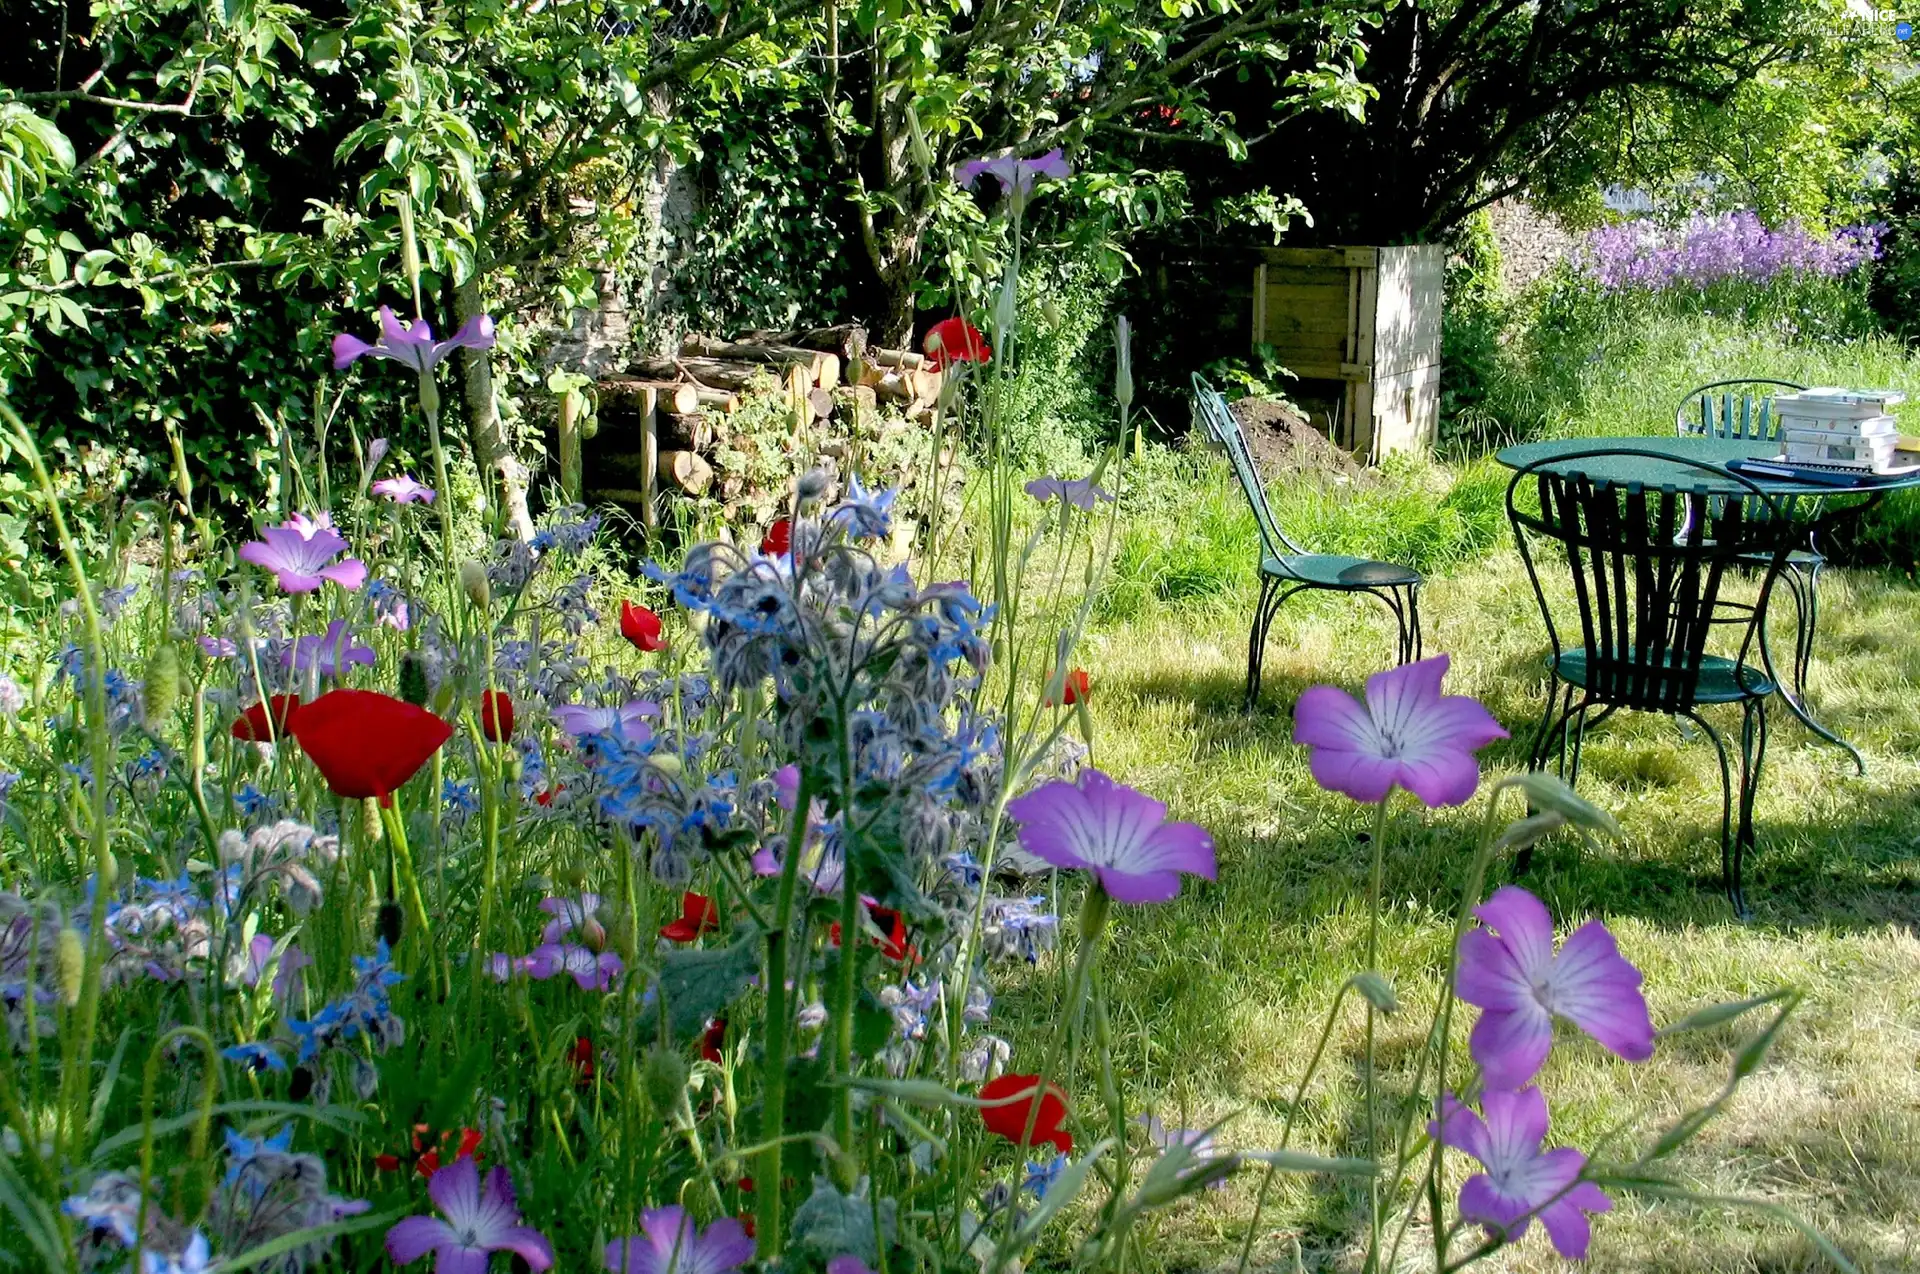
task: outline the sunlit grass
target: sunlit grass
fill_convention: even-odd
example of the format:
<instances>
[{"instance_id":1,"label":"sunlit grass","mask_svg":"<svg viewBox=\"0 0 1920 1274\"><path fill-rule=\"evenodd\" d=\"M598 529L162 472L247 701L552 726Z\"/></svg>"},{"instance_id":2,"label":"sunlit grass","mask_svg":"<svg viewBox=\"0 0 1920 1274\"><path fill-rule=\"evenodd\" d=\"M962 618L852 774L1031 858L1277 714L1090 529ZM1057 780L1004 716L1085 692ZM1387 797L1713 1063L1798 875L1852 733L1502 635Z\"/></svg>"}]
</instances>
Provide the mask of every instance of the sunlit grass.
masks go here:
<instances>
[{"instance_id":1,"label":"sunlit grass","mask_svg":"<svg viewBox=\"0 0 1920 1274\"><path fill-rule=\"evenodd\" d=\"M1723 1118L1678 1157L1678 1172L1704 1192L1749 1194L1789 1205L1822 1227L1865 1269L1911 1269L1920 1250L1920 899L1916 673L1920 671L1915 592L1871 575L1840 574L1828 581L1822 651L1810 691L1818 707L1869 754L1867 779L1780 713L1758 807L1759 847L1748 876L1755 921L1736 925L1718 886L1718 781L1710 746L1659 717L1618 718L1590 739L1580 790L1622 819L1620 842L1589 849L1564 836L1543 848L1526 880L1566 924L1602 915L1644 971L1656 1022L1671 1022L1694 1008L1793 984L1808 997L1780 1045ZM1270 643L1264 701L1252 717L1240 712L1250 591L1240 588L1202 609L1160 610L1095 632L1085 658L1099 678L1093 702L1095 760L1211 829L1219 842L1220 878L1167 907L1126 910L1105 968L1126 1037L1118 1064L1133 1108L1151 1105L1188 1126L1231 1117L1224 1144L1271 1145L1337 986L1361 965L1365 925L1364 811L1314 787L1291 735L1290 706L1305 685L1326 680L1352 688L1389 659L1392 632L1379 609L1328 597L1283 610ZM1427 592L1428 648L1453 654L1449 690L1480 696L1517 737L1487 754L1489 775L1515 770L1543 697L1542 632L1516 555L1505 551L1437 580ZM1405 1091L1412 1052L1436 993L1457 886L1484 803L1428 814L1402 797L1390 836L1383 965L1408 1008L1384 1033L1390 1092ZM1559 1141L1582 1146L1626 1120L1638 1139L1715 1091L1747 1026L1671 1041L1638 1067L1579 1042L1563 1043L1543 1077ZM1737 1271L1819 1269L1813 1250L1786 1226L1751 1215L1629 1201L1596 1225L1594 1270ZM1257 1268L1290 1268L1296 1239L1307 1269L1353 1268L1363 1224L1355 1196L1312 1180L1276 1188L1255 1246ZM1251 1216L1257 1179L1246 1177L1156 1219L1145 1257L1159 1270L1231 1268ZM1295 1132L1296 1146L1333 1152L1357 1136L1361 1013L1350 1006ZM1512 1271L1563 1267L1539 1235L1487 1265ZM1051 999L1038 985L1032 999L1008 995L1013 1012L1044 1016ZM1009 1034L1026 1050L1048 1037L1032 1020Z\"/></svg>"}]
</instances>

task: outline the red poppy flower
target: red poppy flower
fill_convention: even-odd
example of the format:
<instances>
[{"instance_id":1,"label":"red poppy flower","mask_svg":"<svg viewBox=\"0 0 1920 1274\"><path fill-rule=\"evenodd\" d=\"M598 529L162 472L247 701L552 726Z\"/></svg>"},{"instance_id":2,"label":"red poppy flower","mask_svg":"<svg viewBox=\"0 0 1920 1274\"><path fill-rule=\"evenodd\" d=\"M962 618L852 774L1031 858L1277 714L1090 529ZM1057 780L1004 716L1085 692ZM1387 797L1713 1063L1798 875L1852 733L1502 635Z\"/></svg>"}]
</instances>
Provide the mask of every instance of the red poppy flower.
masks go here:
<instances>
[{"instance_id":1,"label":"red poppy flower","mask_svg":"<svg viewBox=\"0 0 1920 1274\"><path fill-rule=\"evenodd\" d=\"M488 741L498 743L509 741L513 736L515 724L515 709L511 699L504 691L490 690L482 694L480 716L482 734Z\"/></svg>"},{"instance_id":2,"label":"red poppy flower","mask_svg":"<svg viewBox=\"0 0 1920 1274\"><path fill-rule=\"evenodd\" d=\"M701 1049L702 1059L717 1065L723 1064L724 1060L723 1050L727 1031L727 1020L723 1017L712 1019L703 1035Z\"/></svg>"},{"instance_id":3,"label":"red poppy flower","mask_svg":"<svg viewBox=\"0 0 1920 1274\"><path fill-rule=\"evenodd\" d=\"M449 1131L440 1135L438 1145L425 1149L415 1161L415 1171L419 1176L430 1177L441 1167L441 1150L455 1134ZM452 1159L471 1158L478 1164L485 1157L477 1151L483 1136L478 1130L467 1128L459 1131L457 1148L452 1149ZM412 1143L417 1152L422 1150L422 1135L428 1131L426 1125L416 1125Z\"/></svg>"},{"instance_id":4,"label":"red poppy flower","mask_svg":"<svg viewBox=\"0 0 1920 1274\"><path fill-rule=\"evenodd\" d=\"M933 324L923 340L929 370L940 371L954 363L965 362L984 364L991 361L991 349L981 332L964 318L954 317Z\"/></svg>"},{"instance_id":5,"label":"red poppy flower","mask_svg":"<svg viewBox=\"0 0 1920 1274\"><path fill-rule=\"evenodd\" d=\"M565 784L555 784L534 794L533 798L535 803L543 807L550 806L556 795L565 790Z\"/></svg>"},{"instance_id":6,"label":"red poppy flower","mask_svg":"<svg viewBox=\"0 0 1920 1274\"><path fill-rule=\"evenodd\" d=\"M379 692L336 688L301 708L291 722L293 735L336 795L351 799L377 798L382 805L391 805L391 797L452 735L452 727L429 711Z\"/></svg>"},{"instance_id":7,"label":"red poppy flower","mask_svg":"<svg viewBox=\"0 0 1920 1274\"><path fill-rule=\"evenodd\" d=\"M480 1131L468 1128L460 1130L457 1147L448 1147L449 1140L456 1135L451 1131L440 1135L436 1144L429 1146L427 1140L430 1130L427 1124L416 1124L413 1129L411 1143L414 1159L414 1169L419 1175L430 1177L441 1165L441 1149L452 1149L454 1159L470 1157L477 1163L484 1159L478 1148L482 1139ZM384 1152L374 1157L374 1164L380 1171L399 1171L404 1161L398 1156Z\"/></svg>"},{"instance_id":8,"label":"red poppy flower","mask_svg":"<svg viewBox=\"0 0 1920 1274\"><path fill-rule=\"evenodd\" d=\"M297 694L273 695L270 700L272 716L270 723L268 703L257 702L246 709L231 725L230 733L233 738L245 742L265 743L277 739L284 740L290 733L290 722L303 704Z\"/></svg>"},{"instance_id":9,"label":"red poppy flower","mask_svg":"<svg viewBox=\"0 0 1920 1274\"><path fill-rule=\"evenodd\" d=\"M651 652L665 649L666 644L662 636L662 621L656 613L646 607L637 605L630 601L622 601L619 622L621 634L641 652Z\"/></svg>"},{"instance_id":10,"label":"red poppy flower","mask_svg":"<svg viewBox=\"0 0 1920 1274\"><path fill-rule=\"evenodd\" d=\"M918 963L918 953L907 941L907 933L904 917L897 910L885 907L871 901L866 901L868 915L885 936L875 944L888 959ZM841 927L836 921L830 928L830 942L837 947L841 940Z\"/></svg>"},{"instance_id":11,"label":"red poppy flower","mask_svg":"<svg viewBox=\"0 0 1920 1274\"><path fill-rule=\"evenodd\" d=\"M687 890L683 893L681 918L660 928L660 935L676 943L691 943L703 933L719 928L720 916L717 906L711 898Z\"/></svg>"},{"instance_id":12,"label":"red poppy flower","mask_svg":"<svg viewBox=\"0 0 1920 1274\"><path fill-rule=\"evenodd\" d=\"M1076 668L1067 673L1057 695L1050 690L1046 697L1045 706L1056 707L1063 703L1069 707L1090 699L1090 677L1084 669Z\"/></svg>"},{"instance_id":13,"label":"red poppy flower","mask_svg":"<svg viewBox=\"0 0 1920 1274\"><path fill-rule=\"evenodd\" d=\"M595 1052L591 1039L584 1035L578 1037L569 1053L569 1060L576 1072L578 1085L584 1087L590 1084L595 1074Z\"/></svg>"},{"instance_id":14,"label":"red poppy flower","mask_svg":"<svg viewBox=\"0 0 1920 1274\"><path fill-rule=\"evenodd\" d=\"M778 557L791 552L791 519L783 517L772 523L762 541L760 547L761 554Z\"/></svg>"},{"instance_id":15,"label":"red poppy flower","mask_svg":"<svg viewBox=\"0 0 1920 1274\"><path fill-rule=\"evenodd\" d=\"M1061 1126L1068 1113L1065 1095L1057 1086L1050 1084L1040 1093L1038 1075L1006 1074L990 1081L981 1088L980 1097L987 1101L1002 1101L1006 1104L983 1107L981 1113L986 1129L1023 1148L1050 1141L1063 1154L1072 1153L1073 1136ZM1034 1123L1030 1141L1023 1141L1030 1117ZM1036 1092L1039 1109L1037 1117L1033 1115Z\"/></svg>"}]
</instances>

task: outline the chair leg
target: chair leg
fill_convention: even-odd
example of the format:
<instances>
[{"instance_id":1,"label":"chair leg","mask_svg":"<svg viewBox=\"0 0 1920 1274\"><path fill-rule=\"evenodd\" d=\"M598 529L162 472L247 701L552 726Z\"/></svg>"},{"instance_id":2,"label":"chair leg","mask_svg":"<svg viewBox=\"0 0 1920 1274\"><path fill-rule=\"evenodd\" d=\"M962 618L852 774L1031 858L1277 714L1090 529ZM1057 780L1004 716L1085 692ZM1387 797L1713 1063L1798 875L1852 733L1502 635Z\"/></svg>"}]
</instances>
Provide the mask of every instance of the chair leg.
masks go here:
<instances>
[{"instance_id":1,"label":"chair leg","mask_svg":"<svg viewBox=\"0 0 1920 1274\"><path fill-rule=\"evenodd\" d=\"M1562 683L1549 672L1549 696L1536 731L1528 763L1528 770L1537 771L1544 769L1552 741L1558 735L1562 771L1567 738L1567 723L1576 712L1583 712L1589 701L1584 701L1576 708L1573 702L1575 687L1569 683L1565 684L1566 710L1560 711ZM1528 844L1519 850L1514 859L1514 875L1524 875L1530 867L1535 846ZM1530 806L1529 814L1535 812Z\"/></svg>"},{"instance_id":2,"label":"chair leg","mask_svg":"<svg viewBox=\"0 0 1920 1274\"><path fill-rule=\"evenodd\" d=\"M1279 587L1277 580L1263 576L1249 636L1248 666L1243 709L1250 714L1256 705L1262 676L1265 640L1275 607L1272 600Z\"/></svg>"},{"instance_id":3,"label":"chair leg","mask_svg":"<svg viewBox=\"0 0 1920 1274\"><path fill-rule=\"evenodd\" d=\"M1726 865L1726 886L1730 903L1737 917L1743 921L1750 920L1752 914L1744 893L1743 871L1746 854L1754 845L1753 809L1764 762L1768 733L1764 698L1746 701L1742 727L1741 778L1738 827L1733 840L1731 859Z\"/></svg>"},{"instance_id":4,"label":"chair leg","mask_svg":"<svg viewBox=\"0 0 1920 1274\"><path fill-rule=\"evenodd\" d=\"M1733 854L1734 841L1733 836L1734 784L1726 742L1719 732L1703 718L1690 711L1682 711L1680 715L1693 722L1715 746L1721 772L1722 804L1722 820L1720 838L1723 866L1723 878L1728 881L1733 880L1736 870ZM1746 771L1745 739L1747 727L1743 721L1742 779L1743 794Z\"/></svg>"},{"instance_id":5,"label":"chair leg","mask_svg":"<svg viewBox=\"0 0 1920 1274\"><path fill-rule=\"evenodd\" d=\"M1786 586L1795 611L1796 633L1793 660L1788 678L1781 678L1775 670L1764 621L1759 625L1763 663L1780 683L1780 693L1789 710L1815 736L1844 750L1853 759L1858 776L1866 773L1864 758L1854 745L1814 717L1806 702L1805 689L1813 654L1818 621L1818 578L1822 564L1816 563L1808 567L1789 566L1778 578Z\"/></svg>"},{"instance_id":6,"label":"chair leg","mask_svg":"<svg viewBox=\"0 0 1920 1274\"><path fill-rule=\"evenodd\" d=\"M1401 664L1416 662L1422 658L1424 652L1419 610L1419 583L1406 585L1406 621L1401 633Z\"/></svg>"}]
</instances>

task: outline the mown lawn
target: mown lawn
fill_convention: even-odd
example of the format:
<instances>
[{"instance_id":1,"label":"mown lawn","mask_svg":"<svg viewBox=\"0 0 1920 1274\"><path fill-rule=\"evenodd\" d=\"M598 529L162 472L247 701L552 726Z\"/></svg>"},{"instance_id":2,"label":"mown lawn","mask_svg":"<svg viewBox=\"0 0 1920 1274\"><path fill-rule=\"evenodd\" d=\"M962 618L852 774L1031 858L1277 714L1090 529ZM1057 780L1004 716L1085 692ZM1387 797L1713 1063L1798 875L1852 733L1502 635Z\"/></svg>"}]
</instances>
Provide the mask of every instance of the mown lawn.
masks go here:
<instances>
[{"instance_id":1,"label":"mown lawn","mask_svg":"<svg viewBox=\"0 0 1920 1274\"><path fill-rule=\"evenodd\" d=\"M1810 694L1821 711L1867 752L1868 777L1779 712L1758 806L1759 849L1748 870L1753 922L1736 924L1719 889L1717 769L1710 744L1657 717L1618 718L1589 738L1580 791L1620 817L1620 841L1590 849L1564 835L1543 847L1525 880L1568 927L1596 914L1613 926L1625 954L1643 968L1656 1024L1706 1005L1793 985L1807 997L1783 1039L1722 1118L1677 1157L1678 1172L1705 1194L1753 1196L1789 1206L1837 1240L1863 1270L1920 1268L1920 804L1919 596L1877 574L1837 572L1823 579L1823 634ZM1326 681L1354 689L1389 657L1391 635L1380 610L1329 600L1291 604L1275 625L1260 709L1241 713L1249 593L1242 588L1187 607L1155 606L1091 633L1082 663L1094 671L1095 761L1210 828L1219 842L1220 878L1165 907L1126 909L1104 966L1123 1040L1119 1067L1130 1107L1154 1106L1170 1122L1199 1127L1231 1116L1223 1146L1272 1145L1336 988L1363 963L1368 813L1315 787L1291 734L1290 706L1305 685ZM1451 692L1477 695L1517 737L1485 754L1490 776L1517 769L1544 696L1543 631L1516 554L1506 548L1434 580L1427 593L1427 650L1452 654ZM1389 839L1382 963L1406 1007L1382 1036L1389 1094L1404 1095L1412 1050L1430 1018L1459 884L1486 799L1431 815L1399 797ZM1635 1147L1724 1083L1732 1053L1760 1020L1664 1042L1650 1062L1632 1066L1564 1036L1542 1078L1560 1144L1589 1145L1606 1129L1631 1121ZM1822 1268L1813 1248L1787 1224L1751 1212L1627 1200L1595 1225L1594 1270L1769 1271ZM1316 1180L1281 1179L1256 1233L1255 1269L1357 1269L1358 1196ZM1249 1175L1155 1219L1146 1248L1153 1269L1231 1269L1252 1217L1257 1178ZM1294 1145L1333 1153L1357 1145L1362 1011L1350 1007L1307 1099ZM1044 1048L1049 979L1007 999L1021 1053ZM1526 1270L1562 1267L1538 1230L1484 1268Z\"/></svg>"}]
</instances>

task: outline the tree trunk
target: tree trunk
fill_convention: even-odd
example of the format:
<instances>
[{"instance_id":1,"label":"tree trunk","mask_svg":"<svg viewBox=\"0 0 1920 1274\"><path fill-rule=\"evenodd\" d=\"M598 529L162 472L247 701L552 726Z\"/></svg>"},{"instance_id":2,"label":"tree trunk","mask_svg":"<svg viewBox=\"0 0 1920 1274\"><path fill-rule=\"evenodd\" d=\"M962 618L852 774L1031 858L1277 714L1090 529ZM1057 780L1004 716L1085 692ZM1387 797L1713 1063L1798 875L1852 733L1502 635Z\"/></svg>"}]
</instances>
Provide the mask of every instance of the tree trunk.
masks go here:
<instances>
[{"instance_id":1,"label":"tree trunk","mask_svg":"<svg viewBox=\"0 0 1920 1274\"><path fill-rule=\"evenodd\" d=\"M683 298L678 275L680 245L692 241L700 205L695 172L677 162L667 148L662 147L641 182L636 201L636 219L639 223L638 245L632 263L640 283L639 322L641 347L650 352L670 356L678 351L684 323ZM648 93L649 112L663 120L671 117L674 107L673 93L661 86Z\"/></svg>"},{"instance_id":2,"label":"tree trunk","mask_svg":"<svg viewBox=\"0 0 1920 1274\"><path fill-rule=\"evenodd\" d=\"M482 483L499 485L494 493L504 502L508 524L521 540L532 540L534 529L528 506L526 471L513 450L500 417L488 350L463 351L463 391L469 417L470 444ZM478 268L455 292L456 321L461 324L485 312ZM451 499L451 492L441 492L439 499Z\"/></svg>"}]
</instances>

